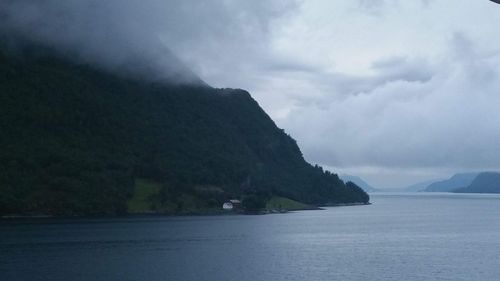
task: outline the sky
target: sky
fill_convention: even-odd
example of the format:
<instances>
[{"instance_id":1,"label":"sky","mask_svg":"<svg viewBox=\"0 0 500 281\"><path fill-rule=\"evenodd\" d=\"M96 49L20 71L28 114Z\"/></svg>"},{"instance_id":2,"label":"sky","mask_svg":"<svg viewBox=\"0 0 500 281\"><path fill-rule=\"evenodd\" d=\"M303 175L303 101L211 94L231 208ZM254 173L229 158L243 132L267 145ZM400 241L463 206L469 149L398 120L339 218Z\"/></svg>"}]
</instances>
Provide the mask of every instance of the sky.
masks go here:
<instances>
[{"instance_id":1,"label":"sky","mask_svg":"<svg viewBox=\"0 0 500 281\"><path fill-rule=\"evenodd\" d=\"M188 82L196 80L196 75L211 86L247 89L274 121L297 141L307 161L321 165L334 172L359 176L378 188L396 188L435 178L446 178L457 172L500 170L500 37L500 5L487 0L296 0L211 0L203 1L189 0L151 1L125 0L9 1L0 2L0 32L14 33L61 48L82 60L103 65L112 69L120 69L133 58L144 66L159 76Z\"/></svg>"}]
</instances>

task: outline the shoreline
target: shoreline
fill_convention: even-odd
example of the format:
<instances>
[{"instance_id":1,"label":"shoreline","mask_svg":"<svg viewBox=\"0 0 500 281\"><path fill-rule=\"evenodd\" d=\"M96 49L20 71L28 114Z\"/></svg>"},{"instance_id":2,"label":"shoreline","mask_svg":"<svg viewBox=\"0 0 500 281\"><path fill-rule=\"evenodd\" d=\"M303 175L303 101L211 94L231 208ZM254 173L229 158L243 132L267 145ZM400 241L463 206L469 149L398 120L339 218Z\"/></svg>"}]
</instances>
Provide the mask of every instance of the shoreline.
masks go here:
<instances>
[{"instance_id":1,"label":"shoreline","mask_svg":"<svg viewBox=\"0 0 500 281\"><path fill-rule=\"evenodd\" d=\"M325 208L334 207L344 207L355 206L372 205L372 203L335 203L317 206L313 206L309 205L308 207L293 209L269 209L254 213L236 212L232 211L214 210L197 211L182 213L174 213L172 214L156 212L140 213L132 213L120 215L103 215L89 216L81 215L67 216L45 215L41 214L37 215L5 215L0 217L0 222L3 222L17 220L30 220L61 219L108 219L131 218L143 218L166 217L178 217L197 216L201 217L206 216L223 216L248 215L283 214L298 211L306 211L325 210Z\"/></svg>"},{"instance_id":2,"label":"shoreline","mask_svg":"<svg viewBox=\"0 0 500 281\"><path fill-rule=\"evenodd\" d=\"M366 203L338 203L322 205L321 207L325 207L323 208L330 207L342 207L355 206L372 205L372 203L370 202Z\"/></svg>"}]
</instances>

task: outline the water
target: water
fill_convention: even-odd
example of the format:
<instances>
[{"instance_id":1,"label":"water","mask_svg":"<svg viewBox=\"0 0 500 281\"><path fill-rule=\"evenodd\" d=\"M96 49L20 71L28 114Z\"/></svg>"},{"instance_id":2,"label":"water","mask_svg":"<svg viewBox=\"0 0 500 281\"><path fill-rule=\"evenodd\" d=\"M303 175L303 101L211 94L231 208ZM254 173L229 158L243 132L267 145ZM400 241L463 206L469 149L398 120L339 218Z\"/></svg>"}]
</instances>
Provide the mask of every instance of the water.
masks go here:
<instances>
[{"instance_id":1,"label":"water","mask_svg":"<svg viewBox=\"0 0 500 281\"><path fill-rule=\"evenodd\" d=\"M374 205L332 208L322 211L307 211L273 215L257 216L184 217L168 218L69 220L40 220L33 222L0 223L0 280L10 281L25 280L150 280L209 281L234 280L310 280L314 281L351 280L500 280L500 196L491 195L425 194L399 195L372 195Z\"/></svg>"}]
</instances>

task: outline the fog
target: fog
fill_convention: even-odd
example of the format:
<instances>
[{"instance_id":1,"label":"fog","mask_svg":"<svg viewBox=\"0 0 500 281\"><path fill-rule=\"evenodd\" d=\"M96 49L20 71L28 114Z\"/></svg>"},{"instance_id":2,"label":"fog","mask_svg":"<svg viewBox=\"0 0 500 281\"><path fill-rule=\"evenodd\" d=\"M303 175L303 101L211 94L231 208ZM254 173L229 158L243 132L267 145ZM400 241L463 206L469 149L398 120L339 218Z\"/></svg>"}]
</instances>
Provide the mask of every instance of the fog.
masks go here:
<instances>
[{"instance_id":1,"label":"fog","mask_svg":"<svg viewBox=\"0 0 500 281\"><path fill-rule=\"evenodd\" d=\"M0 31L4 39L17 46L27 43L36 43L52 48L82 63L96 64L112 71L154 79L164 79L176 83L201 83L199 76L191 69L200 70L192 62L191 57L211 57L214 52L228 53L224 45L233 44L235 49L243 50L247 41L254 40L253 33L265 32L267 18L279 12L280 8L291 6L277 1L252 3L220 1L188 1L174 0L170 1L152 0L145 1L133 0L70 0L66 1L52 0L45 1L29 0L24 1L8 0L0 2ZM183 62L171 49L182 50ZM239 40L230 39L232 35L238 35Z\"/></svg>"}]
</instances>

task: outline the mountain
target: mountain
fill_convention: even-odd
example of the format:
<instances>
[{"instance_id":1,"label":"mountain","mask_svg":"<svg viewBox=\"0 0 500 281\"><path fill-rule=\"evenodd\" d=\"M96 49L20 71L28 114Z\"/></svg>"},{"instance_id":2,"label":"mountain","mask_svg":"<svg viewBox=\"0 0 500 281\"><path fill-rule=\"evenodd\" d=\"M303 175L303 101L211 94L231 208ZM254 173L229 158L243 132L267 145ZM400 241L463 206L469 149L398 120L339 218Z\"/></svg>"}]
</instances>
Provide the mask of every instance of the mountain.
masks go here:
<instances>
[{"instance_id":1,"label":"mountain","mask_svg":"<svg viewBox=\"0 0 500 281\"><path fill-rule=\"evenodd\" d=\"M120 76L89 65L78 64L56 54L40 56L18 55L12 56L0 51L0 62L0 215L14 214L84 215L121 214L135 210L168 213L186 213L207 209L220 209L224 201L231 198L250 198L248 202L279 196L314 205L334 203L368 203L369 196L357 186L344 184L337 175L307 163L295 141L274 123L247 91L236 89L217 89L202 85L194 86L174 84Z\"/></svg>"},{"instance_id":2,"label":"mountain","mask_svg":"<svg viewBox=\"0 0 500 281\"><path fill-rule=\"evenodd\" d=\"M461 173L453 175L450 179L436 182L429 185L424 191L429 192L450 192L456 189L465 187L469 185L474 179L478 174L476 173Z\"/></svg>"},{"instance_id":3,"label":"mountain","mask_svg":"<svg viewBox=\"0 0 500 281\"><path fill-rule=\"evenodd\" d=\"M361 178L360 177L346 174L343 174L339 177L345 182L352 182L363 189L366 192L374 192L377 190L376 189Z\"/></svg>"},{"instance_id":4,"label":"mountain","mask_svg":"<svg viewBox=\"0 0 500 281\"><path fill-rule=\"evenodd\" d=\"M460 188L455 190L455 192L460 193L500 193L500 173L494 172L483 172L478 175L472 182L471 184L464 188Z\"/></svg>"},{"instance_id":5,"label":"mountain","mask_svg":"<svg viewBox=\"0 0 500 281\"><path fill-rule=\"evenodd\" d=\"M429 180L413 184L402 189L405 191L408 192L417 192L425 190L428 186L434 183L443 180L438 180L434 179L436 180Z\"/></svg>"}]
</instances>

